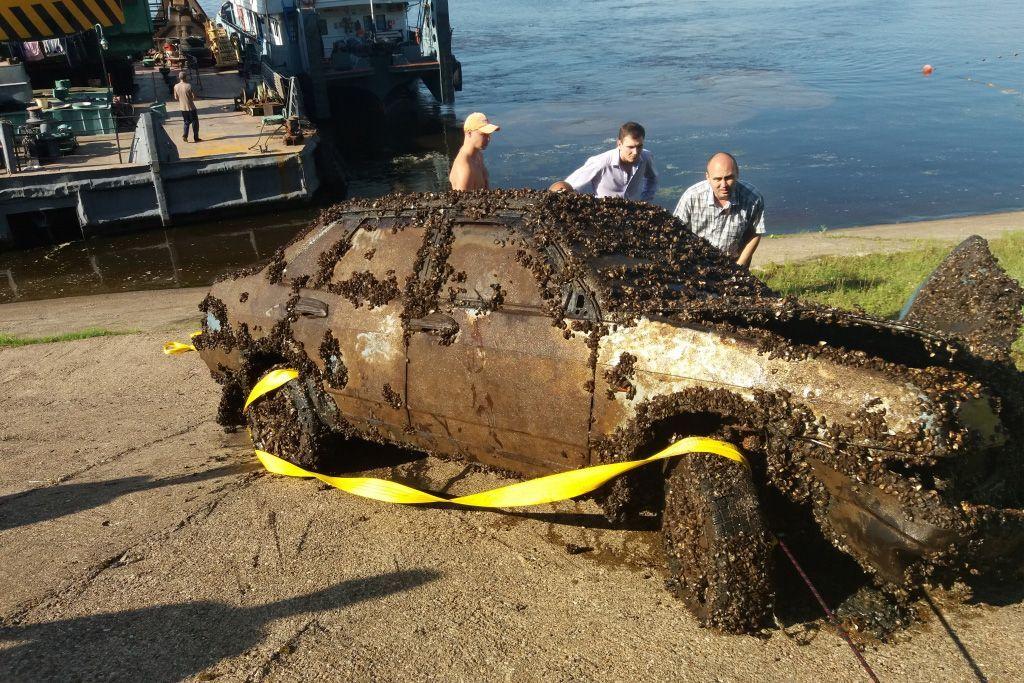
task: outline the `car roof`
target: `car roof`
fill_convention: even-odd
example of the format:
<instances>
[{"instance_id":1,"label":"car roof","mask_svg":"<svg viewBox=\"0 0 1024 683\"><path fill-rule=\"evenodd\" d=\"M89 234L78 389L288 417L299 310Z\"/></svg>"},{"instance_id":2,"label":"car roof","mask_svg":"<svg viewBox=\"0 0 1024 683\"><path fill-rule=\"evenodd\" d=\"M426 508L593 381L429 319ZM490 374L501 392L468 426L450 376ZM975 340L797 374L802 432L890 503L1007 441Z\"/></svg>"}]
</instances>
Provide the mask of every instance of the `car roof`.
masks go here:
<instances>
[{"instance_id":1,"label":"car roof","mask_svg":"<svg viewBox=\"0 0 1024 683\"><path fill-rule=\"evenodd\" d=\"M941 346L956 354L949 338L899 323L781 296L709 243L689 232L678 219L662 208L650 204L614 198L597 199L585 195L528 190L493 190L472 192L396 194L374 199L356 199L327 208L309 231L297 236L295 242L339 220L355 227L365 217L422 226L464 223L491 223L517 233L547 258L545 290L556 292L573 282L583 282L596 296L604 321L628 322L642 315L667 317L681 323L722 324L737 328L761 328L800 343L815 344L827 343L858 348L900 362L918 365L943 364L947 353L935 354Z\"/></svg>"},{"instance_id":2,"label":"car roof","mask_svg":"<svg viewBox=\"0 0 1024 683\"><path fill-rule=\"evenodd\" d=\"M710 305L776 297L766 285L705 240L693 234L673 215L658 206L615 198L596 200L588 196L540 193L545 195L528 221L535 239L540 235L542 240L551 235L584 267L606 310L628 313L666 312Z\"/></svg>"},{"instance_id":3,"label":"car roof","mask_svg":"<svg viewBox=\"0 0 1024 683\"><path fill-rule=\"evenodd\" d=\"M585 195L528 190L398 194L371 200L359 199L339 204L324 211L317 224L321 226L353 216L417 216L424 219L444 214L459 222L496 222L521 235L541 252L547 254L555 269L552 275L557 281L583 280L595 291L605 312L644 313L675 311L688 307L726 304L728 299L746 300L777 297L766 285L707 242L689 232L678 219L659 206L615 198L596 199Z\"/></svg>"}]
</instances>

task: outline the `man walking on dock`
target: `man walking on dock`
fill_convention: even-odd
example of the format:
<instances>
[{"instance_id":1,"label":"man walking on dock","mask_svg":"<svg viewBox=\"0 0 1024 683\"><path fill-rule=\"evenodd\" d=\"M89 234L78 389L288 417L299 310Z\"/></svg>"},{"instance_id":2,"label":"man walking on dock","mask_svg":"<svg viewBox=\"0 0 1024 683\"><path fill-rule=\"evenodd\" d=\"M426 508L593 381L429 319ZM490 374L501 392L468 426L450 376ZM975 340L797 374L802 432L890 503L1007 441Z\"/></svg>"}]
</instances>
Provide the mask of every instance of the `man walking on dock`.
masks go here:
<instances>
[{"instance_id":1,"label":"man walking on dock","mask_svg":"<svg viewBox=\"0 0 1024 683\"><path fill-rule=\"evenodd\" d=\"M491 123L484 113L476 112L469 115L464 122L464 141L451 167L449 178L453 190L466 191L489 189L489 176L484 164L483 151L488 145L491 134L501 129L498 125Z\"/></svg>"},{"instance_id":2,"label":"man walking on dock","mask_svg":"<svg viewBox=\"0 0 1024 683\"><path fill-rule=\"evenodd\" d=\"M764 219L764 198L753 186L739 180L738 164L733 156L725 152L718 152L709 159L706 168L706 179L688 188L677 203L674 213L692 233L703 238L731 257L741 266L748 267L761 238L766 231Z\"/></svg>"},{"instance_id":3,"label":"man walking on dock","mask_svg":"<svg viewBox=\"0 0 1024 683\"><path fill-rule=\"evenodd\" d=\"M195 95L192 87L188 80L187 71L180 71L178 76L179 82L174 86L173 94L179 105L184 121L183 141L188 142L189 127L193 128L193 142L200 143L198 112L195 103Z\"/></svg>"},{"instance_id":4,"label":"man walking on dock","mask_svg":"<svg viewBox=\"0 0 1024 683\"><path fill-rule=\"evenodd\" d=\"M627 122L620 127L617 140L617 148L589 158L584 165L568 176L565 181L580 193L593 195L597 197L622 197L626 199L652 201L658 188L658 176L654 166L652 153L644 148L645 128L637 122Z\"/></svg>"}]
</instances>

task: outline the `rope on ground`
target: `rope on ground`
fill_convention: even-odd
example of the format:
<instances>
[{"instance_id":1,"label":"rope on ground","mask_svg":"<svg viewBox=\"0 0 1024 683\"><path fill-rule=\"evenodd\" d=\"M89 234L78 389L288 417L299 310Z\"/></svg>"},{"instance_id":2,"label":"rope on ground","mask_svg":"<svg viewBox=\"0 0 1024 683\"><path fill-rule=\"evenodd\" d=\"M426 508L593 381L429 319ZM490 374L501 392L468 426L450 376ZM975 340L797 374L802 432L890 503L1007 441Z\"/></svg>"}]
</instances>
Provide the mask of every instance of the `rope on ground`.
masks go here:
<instances>
[{"instance_id":1,"label":"rope on ground","mask_svg":"<svg viewBox=\"0 0 1024 683\"><path fill-rule=\"evenodd\" d=\"M846 642L869 677L875 683L880 683L878 678L850 637L828 606L821 595L797 561L795 557L788 547L782 540L777 538L777 542L813 595L825 613L829 621L836 629Z\"/></svg>"}]
</instances>

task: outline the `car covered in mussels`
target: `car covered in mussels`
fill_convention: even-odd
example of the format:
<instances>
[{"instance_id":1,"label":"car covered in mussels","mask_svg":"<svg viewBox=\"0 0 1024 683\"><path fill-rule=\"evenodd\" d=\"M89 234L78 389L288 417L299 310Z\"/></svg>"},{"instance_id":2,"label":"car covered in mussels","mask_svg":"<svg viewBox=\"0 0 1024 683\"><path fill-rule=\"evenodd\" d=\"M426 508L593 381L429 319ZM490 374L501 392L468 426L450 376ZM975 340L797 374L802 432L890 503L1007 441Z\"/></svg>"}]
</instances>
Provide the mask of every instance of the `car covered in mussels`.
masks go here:
<instances>
[{"instance_id":1,"label":"car covered in mussels","mask_svg":"<svg viewBox=\"0 0 1024 683\"><path fill-rule=\"evenodd\" d=\"M982 571L1009 577L1020 572L1024 550L1021 382L1008 353L1021 321L1022 289L1003 273L979 238L966 242L921 290L898 323L784 298L685 229L667 212L648 204L523 190L390 196L335 205L259 270L238 273L215 284L199 308L206 314L195 346L224 390L218 417L223 424L247 422L256 446L309 469L338 471L346 468L345 440L362 439L473 461L528 477L601 463L645 457L683 436L713 436L740 446L752 468L701 453L634 470L594 494L610 519L624 522L639 515L661 519L670 585L702 623L735 632L757 628L773 610L773 534L800 519L850 556L893 596L925 581L946 581ZM299 378L242 412L244 396L265 372L285 365L300 370Z\"/></svg>"}]
</instances>

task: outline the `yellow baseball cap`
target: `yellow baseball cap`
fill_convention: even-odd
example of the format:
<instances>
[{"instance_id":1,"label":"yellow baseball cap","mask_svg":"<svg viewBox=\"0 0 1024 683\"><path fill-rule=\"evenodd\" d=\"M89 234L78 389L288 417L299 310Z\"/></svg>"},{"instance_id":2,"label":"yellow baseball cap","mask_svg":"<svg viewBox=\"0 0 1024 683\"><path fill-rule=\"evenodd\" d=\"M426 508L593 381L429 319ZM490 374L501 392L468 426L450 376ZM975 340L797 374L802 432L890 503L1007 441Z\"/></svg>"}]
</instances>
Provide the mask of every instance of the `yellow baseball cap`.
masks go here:
<instances>
[{"instance_id":1,"label":"yellow baseball cap","mask_svg":"<svg viewBox=\"0 0 1024 683\"><path fill-rule=\"evenodd\" d=\"M480 112L475 112L466 117L464 124L464 132L478 131L486 134L490 134L500 129L500 126L490 122L485 114Z\"/></svg>"}]
</instances>

